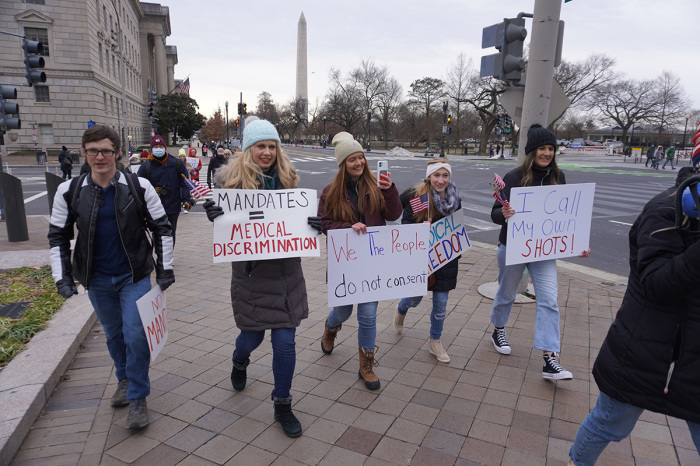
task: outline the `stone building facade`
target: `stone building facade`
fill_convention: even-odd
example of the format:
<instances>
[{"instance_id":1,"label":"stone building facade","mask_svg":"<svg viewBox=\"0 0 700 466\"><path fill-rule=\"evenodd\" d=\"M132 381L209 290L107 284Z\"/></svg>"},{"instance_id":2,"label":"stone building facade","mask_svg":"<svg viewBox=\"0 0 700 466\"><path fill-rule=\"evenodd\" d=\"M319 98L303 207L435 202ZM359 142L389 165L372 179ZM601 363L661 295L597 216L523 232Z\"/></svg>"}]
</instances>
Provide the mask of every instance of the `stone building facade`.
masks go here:
<instances>
[{"instance_id":1,"label":"stone building facade","mask_svg":"<svg viewBox=\"0 0 700 466\"><path fill-rule=\"evenodd\" d=\"M110 125L121 133L126 146L130 135L133 147L150 141L151 124L146 114L149 90L154 90L160 96L175 88L174 67L177 62L177 48L166 44L166 38L171 34L169 8L160 4L140 2L136 0L3 0L0 10L0 30L22 35L45 43L44 57L47 80L44 84L26 88L24 57L21 38L0 33L0 83L16 84L22 129L7 132L2 153L24 147L33 149L35 133L37 146L44 150L66 145L71 149L79 149L82 134L90 122ZM126 127L124 131L122 100L122 63L124 80ZM120 56L117 37L121 28L122 52Z\"/></svg>"}]
</instances>

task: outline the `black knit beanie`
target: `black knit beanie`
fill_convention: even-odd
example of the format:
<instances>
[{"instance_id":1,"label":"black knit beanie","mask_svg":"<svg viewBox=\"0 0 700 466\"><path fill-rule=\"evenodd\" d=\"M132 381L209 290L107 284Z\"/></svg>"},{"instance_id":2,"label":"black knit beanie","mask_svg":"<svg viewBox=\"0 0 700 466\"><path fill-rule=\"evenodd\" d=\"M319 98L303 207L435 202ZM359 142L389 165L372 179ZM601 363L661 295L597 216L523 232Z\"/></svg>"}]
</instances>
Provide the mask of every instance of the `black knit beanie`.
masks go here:
<instances>
[{"instance_id":1,"label":"black knit beanie","mask_svg":"<svg viewBox=\"0 0 700 466\"><path fill-rule=\"evenodd\" d=\"M533 124L529 129L527 135L527 142L525 148L525 153L528 154L531 152L544 145L551 145L557 147L555 135L548 129L543 127L539 124Z\"/></svg>"}]
</instances>

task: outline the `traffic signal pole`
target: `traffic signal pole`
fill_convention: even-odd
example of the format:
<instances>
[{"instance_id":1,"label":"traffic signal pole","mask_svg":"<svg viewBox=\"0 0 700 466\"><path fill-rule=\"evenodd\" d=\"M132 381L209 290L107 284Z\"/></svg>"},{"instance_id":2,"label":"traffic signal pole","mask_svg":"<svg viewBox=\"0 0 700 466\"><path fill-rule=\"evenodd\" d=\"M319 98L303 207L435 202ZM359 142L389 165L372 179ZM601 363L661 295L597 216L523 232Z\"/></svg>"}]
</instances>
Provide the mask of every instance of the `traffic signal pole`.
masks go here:
<instances>
[{"instance_id":1,"label":"traffic signal pole","mask_svg":"<svg viewBox=\"0 0 700 466\"><path fill-rule=\"evenodd\" d=\"M518 156L518 164L522 163L525 157L524 149L527 141L527 133L532 124L537 124L547 127L549 108L551 99L558 34L562 0L535 0L529 56L520 129Z\"/></svg>"}]
</instances>

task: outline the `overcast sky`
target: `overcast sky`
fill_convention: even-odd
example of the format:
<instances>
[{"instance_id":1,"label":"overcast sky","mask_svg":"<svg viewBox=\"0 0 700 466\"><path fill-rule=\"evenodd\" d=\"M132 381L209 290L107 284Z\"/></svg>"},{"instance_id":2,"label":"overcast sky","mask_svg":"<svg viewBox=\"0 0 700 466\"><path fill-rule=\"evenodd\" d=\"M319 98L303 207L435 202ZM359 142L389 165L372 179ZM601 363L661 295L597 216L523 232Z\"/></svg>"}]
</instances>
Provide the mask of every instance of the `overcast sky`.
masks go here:
<instances>
[{"instance_id":1,"label":"overcast sky","mask_svg":"<svg viewBox=\"0 0 700 466\"><path fill-rule=\"evenodd\" d=\"M434 0L429 1L365 0L342 2L331 0L261 0L244 2L227 0L164 0L161 4L169 6L172 32L166 43L177 46L179 62L175 69L176 80L190 76L192 98L197 100L201 113L208 117L229 100L229 119L235 118L240 93L252 111L262 90L269 92L276 103L286 104L295 95L297 27L302 10L307 21L308 85L310 104L321 101L327 90L329 69L334 66L345 73L365 59L372 59L379 65L386 65L407 93L411 82L424 77L445 78L447 70L462 52L478 66L482 55L496 53L495 49L481 49L482 29L521 12L533 13L534 0ZM635 79L656 78L666 69L678 75L694 109L700 108L700 58L696 27L700 12L700 0L573 0L561 6L561 19L566 22L562 58L577 62L595 53L604 53L617 60L616 69ZM531 22L528 18L526 26L530 40Z\"/></svg>"}]
</instances>

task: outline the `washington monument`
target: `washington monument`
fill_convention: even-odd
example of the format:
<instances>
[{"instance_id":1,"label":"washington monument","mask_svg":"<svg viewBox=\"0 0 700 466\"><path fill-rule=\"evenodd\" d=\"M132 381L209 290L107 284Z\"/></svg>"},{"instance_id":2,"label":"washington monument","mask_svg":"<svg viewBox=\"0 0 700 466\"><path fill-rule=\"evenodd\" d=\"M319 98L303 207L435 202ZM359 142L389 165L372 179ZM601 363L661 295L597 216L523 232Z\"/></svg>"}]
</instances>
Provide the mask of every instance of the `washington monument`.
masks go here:
<instances>
[{"instance_id":1,"label":"washington monument","mask_svg":"<svg viewBox=\"0 0 700 466\"><path fill-rule=\"evenodd\" d=\"M303 106L302 115L302 119L304 122L304 127L308 126L308 95L307 72L307 26L303 11L298 22L297 53L296 93L296 99L298 103Z\"/></svg>"}]
</instances>

